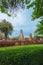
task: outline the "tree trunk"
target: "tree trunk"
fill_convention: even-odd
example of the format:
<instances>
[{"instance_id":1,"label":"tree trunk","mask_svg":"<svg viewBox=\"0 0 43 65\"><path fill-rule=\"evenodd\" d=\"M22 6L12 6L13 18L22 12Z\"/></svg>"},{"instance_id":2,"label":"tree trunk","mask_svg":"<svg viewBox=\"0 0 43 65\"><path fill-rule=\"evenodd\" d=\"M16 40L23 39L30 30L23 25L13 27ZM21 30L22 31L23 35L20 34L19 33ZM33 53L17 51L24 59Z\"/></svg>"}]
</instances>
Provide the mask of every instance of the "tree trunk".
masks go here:
<instances>
[{"instance_id":1,"label":"tree trunk","mask_svg":"<svg viewBox=\"0 0 43 65\"><path fill-rule=\"evenodd\" d=\"M5 40L7 40L7 34L5 34Z\"/></svg>"}]
</instances>

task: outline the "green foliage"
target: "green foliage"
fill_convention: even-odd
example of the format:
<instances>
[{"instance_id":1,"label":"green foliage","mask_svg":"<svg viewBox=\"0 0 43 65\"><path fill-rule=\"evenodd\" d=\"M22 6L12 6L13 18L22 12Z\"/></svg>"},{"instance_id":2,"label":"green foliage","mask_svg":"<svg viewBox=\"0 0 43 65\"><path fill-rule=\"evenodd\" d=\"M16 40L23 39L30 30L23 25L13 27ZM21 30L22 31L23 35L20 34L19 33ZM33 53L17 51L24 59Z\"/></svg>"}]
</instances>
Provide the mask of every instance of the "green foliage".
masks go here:
<instances>
[{"instance_id":1,"label":"green foliage","mask_svg":"<svg viewBox=\"0 0 43 65\"><path fill-rule=\"evenodd\" d=\"M34 0L31 2L31 0L0 0L0 11L7 14L8 15L8 14L11 15L9 14L11 12L13 11L13 13L19 9L22 8L23 9L25 8L26 5L29 10L30 7L32 7L33 9L32 17L33 19L40 18L40 17L43 17L43 0ZM9 13L8 12L9 12Z\"/></svg>"},{"instance_id":2,"label":"green foliage","mask_svg":"<svg viewBox=\"0 0 43 65\"><path fill-rule=\"evenodd\" d=\"M29 2L29 0L0 0L0 10L2 13L6 13L8 15L9 14L10 16L9 12L10 14L13 10L13 13L18 10L22 8L23 10L25 8L25 4L28 4Z\"/></svg>"},{"instance_id":3,"label":"green foliage","mask_svg":"<svg viewBox=\"0 0 43 65\"><path fill-rule=\"evenodd\" d=\"M5 34L6 39L7 39L8 35L12 33L13 29L13 25L12 27L11 23L7 22L9 21L4 20L3 19L1 23L0 21L0 31Z\"/></svg>"},{"instance_id":4,"label":"green foliage","mask_svg":"<svg viewBox=\"0 0 43 65\"><path fill-rule=\"evenodd\" d=\"M38 23L37 28L35 32L35 35L39 35L43 36L43 0L33 0L31 3L31 0L27 7L29 9L31 6L33 8L32 17L33 20L38 19L36 18L41 18L41 21L39 21L39 25Z\"/></svg>"},{"instance_id":5,"label":"green foliage","mask_svg":"<svg viewBox=\"0 0 43 65\"><path fill-rule=\"evenodd\" d=\"M26 7L28 8L32 7L33 9L32 18L34 19L38 18L43 17L43 0L34 0L31 2L30 0L30 4Z\"/></svg>"},{"instance_id":6,"label":"green foliage","mask_svg":"<svg viewBox=\"0 0 43 65\"><path fill-rule=\"evenodd\" d=\"M35 32L35 35L39 35L43 36L43 19L37 24L37 28Z\"/></svg>"},{"instance_id":7,"label":"green foliage","mask_svg":"<svg viewBox=\"0 0 43 65\"><path fill-rule=\"evenodd\" d=\"M43 45L31 45L27 46L21 46L11 47L5 48L7 47L3 48L0 48L0 65L43 65Z\"/></svg>"}]
</instances>

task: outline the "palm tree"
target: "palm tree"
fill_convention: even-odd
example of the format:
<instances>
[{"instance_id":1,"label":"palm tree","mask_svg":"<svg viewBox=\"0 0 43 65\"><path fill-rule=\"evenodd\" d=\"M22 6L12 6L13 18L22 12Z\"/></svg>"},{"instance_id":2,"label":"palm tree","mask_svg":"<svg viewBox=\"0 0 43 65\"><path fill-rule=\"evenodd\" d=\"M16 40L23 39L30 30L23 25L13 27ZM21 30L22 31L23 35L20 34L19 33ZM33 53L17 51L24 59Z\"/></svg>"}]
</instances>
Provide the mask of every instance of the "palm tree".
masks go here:
<instances>
[{"instance_id":1,"label":"palm tree","mask_svg":"<svg viewBox=\"0 0 43 65\"><path fill-rule=\"evenodd\" d=\"M10 23L4 19L4 21L3 19L1 23L0 21L0 31L5 34L5 39L7 39L9 34L11 34L13 30L13 26L10 24L12 23Z\"/></svg>"}]
</instances>

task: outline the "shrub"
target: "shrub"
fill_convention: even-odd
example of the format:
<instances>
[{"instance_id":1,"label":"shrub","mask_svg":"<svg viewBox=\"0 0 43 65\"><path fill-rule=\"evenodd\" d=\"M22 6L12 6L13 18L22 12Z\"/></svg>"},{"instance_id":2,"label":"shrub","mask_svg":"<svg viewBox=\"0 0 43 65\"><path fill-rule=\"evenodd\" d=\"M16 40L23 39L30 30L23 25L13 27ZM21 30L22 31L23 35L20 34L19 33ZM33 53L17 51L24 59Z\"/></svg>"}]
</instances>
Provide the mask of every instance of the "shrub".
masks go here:
<instances>
[{"instance_id":1,"label":"shrub","mask_svg":"<svg viewBox=\"0 0 43 65\"><path fill-rule=\"evenodd\" d=\"M33 46L30 45L28 46L20 46L10 47L0 48L0 65L43 65L43 45L31 45Z\"/></svg>"}]
</instances>

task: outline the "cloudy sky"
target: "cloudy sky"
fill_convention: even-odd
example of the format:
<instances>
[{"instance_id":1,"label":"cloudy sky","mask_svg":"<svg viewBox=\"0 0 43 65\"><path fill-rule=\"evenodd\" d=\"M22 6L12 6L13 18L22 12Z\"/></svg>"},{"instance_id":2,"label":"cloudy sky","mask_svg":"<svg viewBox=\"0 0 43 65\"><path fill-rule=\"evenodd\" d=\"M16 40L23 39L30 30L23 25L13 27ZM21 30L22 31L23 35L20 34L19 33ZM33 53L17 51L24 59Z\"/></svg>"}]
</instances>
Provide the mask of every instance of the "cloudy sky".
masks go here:
<instances>
[{"instance_id":1,"label":"cloudy sky","mask_svg":"<svg viewBox=\"0 0 43 65\"><path fill-rule=\"evenodd\" d=\"M33 10L31 9L27 10L26 8L24 11L23 9L21 13L21 11L17 12L16 11L17 15L16 18L14 15L10 17L9 17L5 14L0 12L0 21L4 19L5 19L10 22L12 23L14 29L12 34L11 37L14 37L19 35L21 29L22 29L25 37L28 37L31 32L33 36L34 34L34 32L36 28L36 26L38 22L38 20L32 21L32 19L31 15Z\"/></svg>"}]
</instances>

